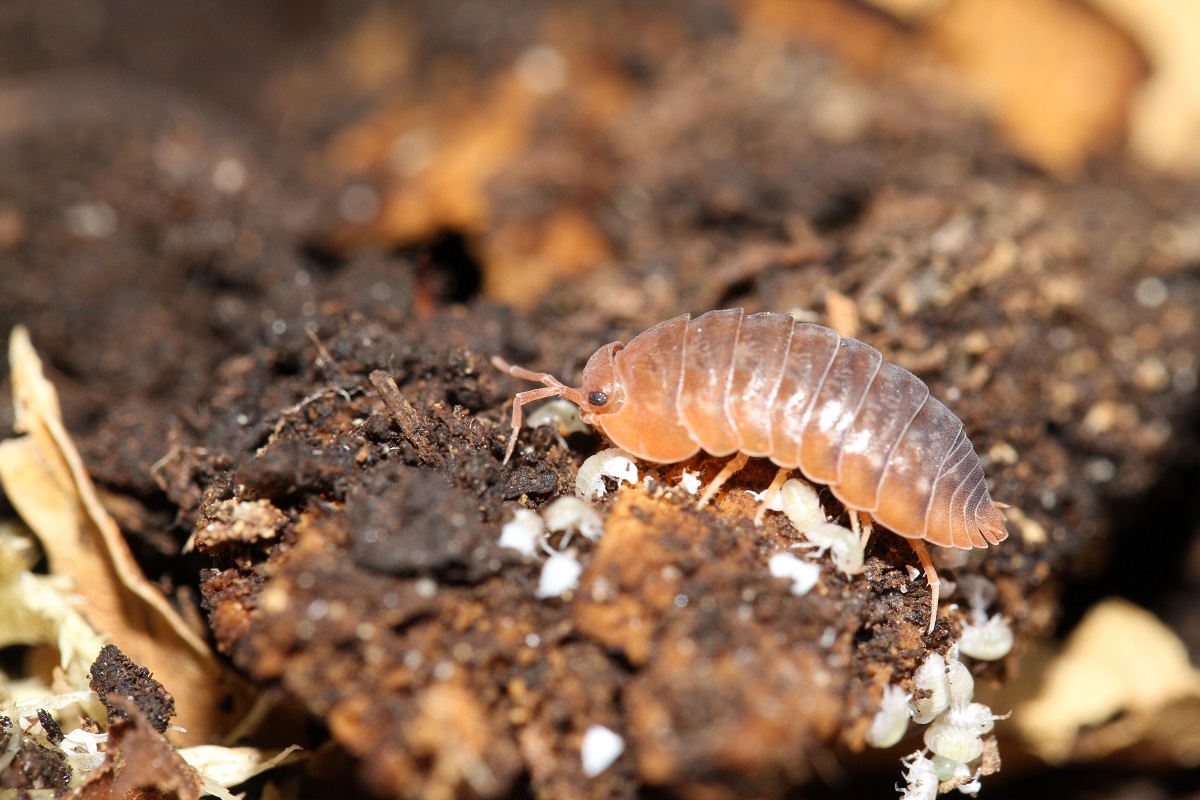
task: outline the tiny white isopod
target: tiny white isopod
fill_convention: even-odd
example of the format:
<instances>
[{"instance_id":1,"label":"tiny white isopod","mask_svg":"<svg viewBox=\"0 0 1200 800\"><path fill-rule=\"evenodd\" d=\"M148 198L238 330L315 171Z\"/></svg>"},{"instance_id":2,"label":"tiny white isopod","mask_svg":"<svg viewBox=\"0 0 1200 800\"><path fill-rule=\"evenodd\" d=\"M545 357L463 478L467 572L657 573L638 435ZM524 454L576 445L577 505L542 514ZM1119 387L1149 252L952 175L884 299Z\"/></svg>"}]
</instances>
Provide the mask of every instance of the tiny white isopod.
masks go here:
<instances>
[{"instance_id":1,"label":"tiny white isopod","mask_svg":"<svg viewBox=\"0 0 1200 800\"><path fill-rule=\"evenodd\" d=\"M820 576L820 566L800 559L791 553L776 553L769 559L768 568L772 577L789 579L792 583L791 592L799 596L805 594L815 586Z\"/></svg>"},{"instance_id":2,"label":"tiny white isopod","mask_svg":"<svg viewBox=\"0 0 1200 800\"><path fill-rule=\"evenodd\" d=\"M552 532L566 532L577 531L590 540L595 540L602 535L604 528L603 521L595 510L578 498L570 497L561 497L549 504L542 513L547 529Z\"/></svg>"},{"instance_id":3,"label":"tiny white isopod","mask_svg":"<svg viewBox=\"0 0 1200 800\"><path fill-rule=\"evenodd\" d=\"M912 695L905 692L900 686L889 685L884 688L879 709L874 716L865 738L868 745L878 748L887 748L897 743L906 733L910 714L909 705Z\"/></svg>"},{"instance_id":4,"label":"tiny white isopod","mask_svg":"<svg viewBox=\"0 0 1200 800\"><path fill-rule=\"evenodd\" d=\"M957 653L957 646L951 648L946 657L947 673L950 700L952 704L956 702L969 702L973 699L974 687L974 680L970 671L959 659Z\"/></svg>"},{"instance_id":5,"label":"tiny white isopod","mask_svg":"<svg viewBox=\"0 0 1200 800\"><path fill-rule=\"evenodd\" d=\"M933 762L918 750L901 760L905 768L904 776L906 783L906 787L901 796L900 800L933 800L937 797L939 786L939 781Z\"/></svg>"},{"instance_id":6,"label":"tiny white isopod","mask_svg":"<svg viewBox=\"0 0 1200 800\"><path fill-rule=\"evenodd\" d=\"M680 478L680 486L689 494L694 495L698 493L701 486L699 474L684 469Z\"/></svg>"},{"instance_id":7,"label":"tiny white isopod","mask_svg":"<svg viewBox=\"0 0 1200 800\"><path fill-rule=\"evenodd\" d=\"M527 557L534 557L538 551L538 543L541 539L545 529L542 517L532 510L524 508L519 508L514 511L514 518L502 526L499 542L499 546L517 550Z\"/></svg>"},{"instance_id":8,"label":"tiny white isopod","mask_svg":"<svg viewBox=\"0 0 1200 800\"><path fill-rule=\"evenodd\" d=\"M980 736L990 732L994 729L994 721L1003 717L993 714L992 709L986 705L975 702L963 703L955 702L947 709L942 718L945 723L962 729Z\"/></svg>"},{"instance_id":9,"label":"tiny white isopod","mask_svg":"<svg viewBox=\"0 0 1200 800\"><path fill-rule=\"evenodd\" d=\"M961 576L958 582L958 591L966 601L970 609L977 613L984 613L995 600L998 594L997 586L989 579L981 575L970 574Z\"/></svg>"},{"instance_id":10,"label":"tiny white isopod","mask_svg":"<svg viewBox=\"0 0 1200 800\"><path fill-rule=\"evenodd\" d=\"M973 658L986 661L993 661L1002 658L1011 651L1014 640L1013 630L998 614L988 617L982 614L975 614L975 620L963 625L958 647L962 653Z\"/></svg>"},{"instance_id":11,"label":"tiny white isopod","mask_svg":"<svg viewBox=\"0 0 1200 800\"><path fill-rule=\"evenodd\" d=\"M805 534L808 542L799 546L816 547L819 556L828 550L835 566L847 576L862 573L864 552L859 537L849 529L833 523L822 522L811 527Z\"/></svg>"},{"instance_id":12,"label":"tiny white isopod","mask_svg":"<svg viewBox=\"0 0 1200 800\"><path fill-rule=\"evenodd\" d=\"M983 744L981 736L973 731L939 719L927 728L924 735L924 741L929 750L952 761L967 763L980 757L983 751Z\"/></svg>"},{"instance_id":13,"label":"tiny white isopod","mask_svg":"<svg viewBox=\"0 0 1200 800\"><path fill-rule=\"evenodd\" d=\"M574 553L570 551L553 553L544 563L540 576L538 586L535 594L540 599L558 597L577 587L579 578L582 572L582 567Z\"/></svg>"},{"instance_id":14,"label":"tiny white isopod","mask_svg":"<svg viewBox=\"0 0 1200 800\"><path fill-rule=\"evenodd\" d=\"M597 453L585 460L577 474L575 488L577 498L587 501L604 496L607 492L605 477L616 479L618 486L622 480L635 485L638 480L638 468L633 462L633 457L627 452L618 448L608 448Z\"/></svg>"},{"instance_id":15,"label":"tiny white isopod","mask_svg":"<svg viewBox=\"0 0 1200 800\"><path fill-rule=\"evenodd\" d=\"M913 681L918 691L910 704L913 712L913 720L920 724L930 723L950 704L950 688L946 662L940 654L930 653L914 673Z\"/></svg>"},{"instance_id":16,"label":"tiny white isopod","mask_svg":"<svg viewBox=\"0 0 1200 800\"><path fill-rule=\"evenodd\" d=\"M819 500L818 493L811 484L795 479L789 479L781 486L779 501L780 509L796 529L801 533L806 533L817 525L825 523L826 517Z\"/></svg>"},{"instance_id":17,"label":"tiny white isopod","mask_svg":"<svg viewBox=\"0 0 1200 800\"><path fill-rule=\"evenodd\" d=\"M533 428L547 426L554 428L556 433L562 436L574 433L586 433L591 430L590 426L583 422L577 405L563 398L554 398L531 412L526 419L526 425Z\"/></svg>"}]
</instances>

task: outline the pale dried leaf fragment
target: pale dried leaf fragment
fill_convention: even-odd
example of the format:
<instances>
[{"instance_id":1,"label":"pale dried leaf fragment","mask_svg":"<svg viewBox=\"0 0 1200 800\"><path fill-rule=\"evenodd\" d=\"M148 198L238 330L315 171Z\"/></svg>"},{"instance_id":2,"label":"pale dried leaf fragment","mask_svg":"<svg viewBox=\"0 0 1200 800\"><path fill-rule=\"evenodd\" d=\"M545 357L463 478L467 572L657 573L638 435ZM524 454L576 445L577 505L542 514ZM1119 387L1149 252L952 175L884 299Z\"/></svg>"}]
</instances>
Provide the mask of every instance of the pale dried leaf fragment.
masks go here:
<instances>
[{"instance_id":1,"label":"pale dried leaf fragment","mask_svg":"<svg viewBox=\"0 0 1200 800\"><path fill-rule=\"evenodd\" d=\"M1200 168L1200 82L1195 78L1200 71L1200 6L1192 0L1090 0L1101 12L1115 20L1141 45L1154 67L1154 72L1135 97L1130 122L1129 144L1137 156L1154 167L1177 173L1193 173Z\"/></svg>"},{"instance_id":2,"label":"pale dried leaf fragment","mask_svg":"<svg viewBox=\"0 0 1200 800\"><path fill-rule=\"evenodd\" d=\"M14 395L14 429L21 435L0 443L0 482L15 508L41 541L53 574L70 576L93 628L116 639L133 660L147 667L180 698L179 721L188 731L179 738L187 742L205 741L226 731L248 710L254 690L219 660L140 571L118 527L102 505L81 458L63 424L56 391L43 374L42 365L23 326L12 330L9 355Z\"/></svg>"},{"instance_id":3,"label":"pale dried leaf fragment","mask_svg":"<svg viewBox=\"0 0 1200 800\"><path fill-rule=\"evenodd\" d=\"M70 579L61 575L39 575L31 571L39 556L31 535L17 522L0 526L0 647L15 645L56 647L58 651L58 666L66 683L74 690L88 686L88 668L105 642L77 609ZM0 690L7 690L19 701L27 697L40 697L52 694L49 676L31 676L19 687L0 681ZM103 714L99 703L92 703L88 710L95 714Z\"/></svg>"},{"instance_id":4,"label":"pale dried leaf fragment","mask_svg":"<svg viewBox=\"0 0 1200 800\"><path fill-rule=\"evenodd\" d=\"M1016 707L1013 718L1031 748L1047 761L1061 762L1073 757L1096 758L1137 743L1152 744L1178 763L1194 767L1196 760L1196 731L1200 731L1200 671L1191 665L1185 645L1152 614L1125 601L1112 599L1101 602L1086 615L1042 678L1040 693ZM1081 747L1081 733L1087 729L1086 747ZM1160 736L1160 731L1170 731L1167 737Z\"/></svg>"},{"instance_id":5,"label":"pale dried leaf fragment","mask_svg":"<svg viewBox=\"0 0 1200 800\"><path fill-rule=\"evenodd\" d=\"M1077 170L1088 157L1111 149L1119 140L1129 101L1144 73L1140 55L1121 32L1082 6L1057 0L958 0L929 18L925 29L931 46L948 59L967 91L985 106L1015 148L1044 167L1064 175Z\"/></svg>"},{"instance_id":6,"label":"pale dried leaf fragment","mask_svg":"<svg viewBox=\"0 0 1200 800\"><path fill-rule=\"evenodd\" d=\"M296 762L306 757L299 746L293 745L281 750L249 747L226 747L210 745L200 745L179 750L179 755L203 776L205 783L205 790L213 794L212 787L227 789L241 784L253 777L277 767Z\"/></svg>"}]
</instances>

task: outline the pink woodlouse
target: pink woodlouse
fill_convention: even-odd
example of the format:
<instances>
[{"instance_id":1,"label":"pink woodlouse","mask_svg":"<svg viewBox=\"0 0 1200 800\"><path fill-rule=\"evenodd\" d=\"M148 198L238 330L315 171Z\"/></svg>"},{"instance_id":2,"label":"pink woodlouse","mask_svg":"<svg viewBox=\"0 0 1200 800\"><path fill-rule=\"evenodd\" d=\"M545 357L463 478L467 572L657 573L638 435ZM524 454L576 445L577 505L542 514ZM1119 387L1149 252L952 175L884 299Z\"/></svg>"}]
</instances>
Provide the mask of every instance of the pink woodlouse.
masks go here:
<instances>
[{"instance_id":1,"label":"pink woodlouse","mask_svg":"<svg viewBox=\"0 0 1200 800\"><path fill-rule=\"evenodd\" d=\"M515 398L506 463L512 455L525 403L558 395L580 406L582 420L600 429L615 445L648 462L671 463L685 460L703 450L714 456L736 455L712 482L699 503L703 505L749 457L767 457L781 468L767 492L777 491L788 471L797 467L812 482L826 485L851 513L864 512L910 542L926 571L932 595L931 631L936 617L939 581L923 541L965 549L1000 543L1007 535L1004 520L991 499L980 462L958 418L911 372L885 361L875 348L819 325L795 322L790 315L774 313L745 314L742 309L712 311L692 320L688 314L659 323L624 344L615 342L598 349L585 364L582 388L570 388L553 376L510 365L498 357L492 363L515 377L544 383L546 387L519 393Z\"/></svg>"}]
</instances>

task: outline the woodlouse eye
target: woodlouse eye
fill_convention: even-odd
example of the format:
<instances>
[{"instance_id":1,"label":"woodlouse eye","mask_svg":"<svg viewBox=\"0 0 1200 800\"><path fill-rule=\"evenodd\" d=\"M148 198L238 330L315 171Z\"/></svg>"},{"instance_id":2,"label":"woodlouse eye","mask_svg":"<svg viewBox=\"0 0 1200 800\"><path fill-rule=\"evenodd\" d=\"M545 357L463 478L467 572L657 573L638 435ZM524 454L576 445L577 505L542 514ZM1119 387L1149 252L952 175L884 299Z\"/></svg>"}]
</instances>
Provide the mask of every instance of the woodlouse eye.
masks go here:
<instances>
[{"instance_id":1,"label":"woodlouse eye","mask_svg":"<svg viewBox=\"0 0 1200 800\"><path fill-rule=\"evenodd\" d=\"M589 404L596 407L601 407L607 404L608 400L608 397L606 393L600 391L590 392L587 399Z\"/></svg>"}]
</instances>

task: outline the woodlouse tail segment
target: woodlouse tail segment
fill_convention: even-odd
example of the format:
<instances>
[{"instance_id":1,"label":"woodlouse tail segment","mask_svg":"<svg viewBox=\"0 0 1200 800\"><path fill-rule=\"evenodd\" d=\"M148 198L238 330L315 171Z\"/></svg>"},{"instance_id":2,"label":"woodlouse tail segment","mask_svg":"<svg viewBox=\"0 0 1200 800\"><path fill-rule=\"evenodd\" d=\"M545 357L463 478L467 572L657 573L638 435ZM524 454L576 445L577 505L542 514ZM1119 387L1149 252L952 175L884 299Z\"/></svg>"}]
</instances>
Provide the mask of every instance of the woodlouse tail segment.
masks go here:
<instances>
[{"instance_id":1,"label":"woodlouse tail segment","mask_svg":"<svg viewBox=\"0 0 1200 800\"><path fill-rule=\"evenodd\" d=\"M512 431L503 463L507 464L514 452L523 416L523 406L531 402L552 397L562 397L582 407L583 401L581 391L567 386L549 373L540 373L510 364L499 356L493 356L491 362L497 369L519 379L544 383L546 388L531 390L519 393L513 398Z\"/></svg>"},{"instance_id":2,"label":"woodlouse tail segment","mask_svg":"<svg viewBox=\"0 0 1200 800\"><path fill-rule=\"evenodd\" d=\"M1007 538L1008 534L1003 515L999 510L999 506L993 502L991 503L986 502L978 505L976 509L976 521L983 538L990 544L995 545Z\"/></svg>"}]
</instances>

